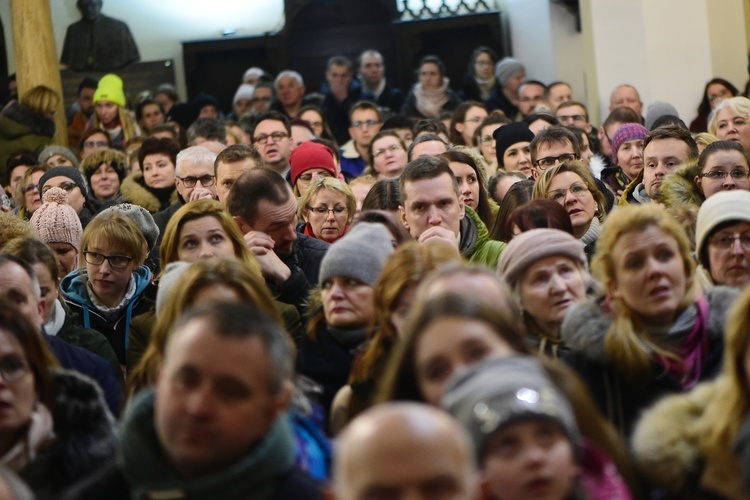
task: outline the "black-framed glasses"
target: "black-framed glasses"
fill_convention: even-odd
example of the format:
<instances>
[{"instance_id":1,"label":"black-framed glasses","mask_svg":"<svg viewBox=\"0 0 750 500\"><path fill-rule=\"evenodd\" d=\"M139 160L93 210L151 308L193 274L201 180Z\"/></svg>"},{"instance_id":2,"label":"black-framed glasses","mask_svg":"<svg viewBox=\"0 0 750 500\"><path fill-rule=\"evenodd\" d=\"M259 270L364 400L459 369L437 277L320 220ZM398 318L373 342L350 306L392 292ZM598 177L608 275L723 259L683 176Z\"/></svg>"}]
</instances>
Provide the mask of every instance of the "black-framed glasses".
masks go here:
<instances>
[{"instance_id":1,"label":"black-framed glasses","mask_svg":"<svg viewBox=\"0 0 750 500\"><path fill-rule=\"evenodd\" d=\"M27 363L18 355L12 355L8 354L0 358L0 375L5 382L12 383L19 381L29 370Z\"/></svg>"},{"instance_id":2,"label":"black-framed glasses","mask_svg":"<svg viewBox=\"0 0 750 500\"><path fill-rule=\"evenodd\" d=\"M537 160L535 163L539 168L543 170L553 166L559 163L567 161L577 160L579 158L573 153L567 153L557 156L545 157Z\"/></svg>"},{"instance_id":3,"label":"black-framed glasses","mask_svg":"<svg viewBox=\"0 0 750 500\"><path fill-rule=\"evenodd\" d=\"M706 178L713 180L723 180L727 178L727 176L731 176L732 179L737 180L744 180L750 177L750 171L744 170L733 170L730 172L723 170L714 170L700 174L701 177Z\"/></svg>"},{"instance_id":4,"label":"black-framed glasses","mask_svg":"<svg viewBox=\"0 0 750 500\"><path fill-rule=\"evenodd\" d=\"M133 259L131 257L116 255L106 255L95 252L86 251L83 252L85 261L89 264L94 265L102 265L105 260L109 263L110 267L114 269L125 269Z\"/></svg>"},{"instance_id":5,"label":"black-framed glasses","mask_svg":"<svg viewBox=\"0 0 750 500\"><path fill-rule=\"evenodd\" d=\"M278 142L285 138L289 137L289 134L282 132L274 132L270 134L262 134L253 138L253 143L266 144L270 139L274 142Z\"/></svg>"},{"instance_id":6,"label":"black-framed glasses","mask_svg":"<svg viewBox=\"0 0 750 500\"><path fill-rule=\"evenodd\" d=\"M740 234L736 233L732 234L724 233L720 233L710 238L709 243L720 251L729 251L734 246L734 242L738 240L743 250L750 252L750 233L744 233Z\"/></svg>"},{"instance_id":7,"label":"black-framed glasses","mask_svg":"<svg viewBox=\"0 0 750 500\"><path fill-rule=\"evenodd\" d=\"M214 185L215 181L215 175L206 175L199 177L194 177L190 176L186 177L182 177L176 176L187 188L191 188L196 186L197 182L200 182L203 187L209 187Z\"/></svg>"},{"instance_id":8,"label":"black-framed glasses","mask_svg":"<svg viewBox=\"0 0 750 500\"><path fill-rule=\"evenodd\" d=\"M334 216L339 216L344 214L348 212L348 208L344 206L337 206L333 208L329 208L325 206L321 206L317 207L307 206L307 209L313 213L322 216L327 216L328 212L333 212Z\"/></svg>"},{"instance_id":9,"label":"black-framed glasses","mask_svg":"<svg viewBox=\"0 0 750 500\"><path fill-rule=\"evenodd\" d=\"M580 198L586 193L590 191L587 185L583 183L575 183L565 189L559 189L548 192L547 197L549 199L560 203L564 201L568 191L576 198Z\"/></svg>"},{"instance_id":10,"label":"black-framed glasses","mask_svg":"<svg viewBox=\"0 0 750 500\"><path fill-rule=\"evenodd\" d=\"M43 194L48 192L48 191L54 187L57 187L69 193L77 186L74 182L65 182L58 186L46 185L43 188L42 192Z\"/></svg>"}]
</instances>

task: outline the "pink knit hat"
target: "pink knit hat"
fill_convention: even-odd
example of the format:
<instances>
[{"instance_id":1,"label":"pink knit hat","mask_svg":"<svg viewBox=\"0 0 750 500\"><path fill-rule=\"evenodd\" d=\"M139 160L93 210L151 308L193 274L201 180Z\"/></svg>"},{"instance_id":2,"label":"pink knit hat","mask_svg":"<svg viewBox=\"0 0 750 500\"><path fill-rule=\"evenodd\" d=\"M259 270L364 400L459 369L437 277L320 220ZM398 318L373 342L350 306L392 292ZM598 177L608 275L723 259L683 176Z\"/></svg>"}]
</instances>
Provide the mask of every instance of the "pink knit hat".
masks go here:
<instances>
[{"instance_id":1,"label":"pink knit hat","mask_svg":"<svg viewBox=\"0 0 750 500\"><path fill-rule=\"evenodd\" d=\"M68 203L68 193L61 188L53 187L45 192L42 199L43 203L33 214L30 221L42 242L47 243L53 243L62 242L70 244L79 252L83 229L79 218L75 211Z\"/></svg>"},{"instance_id":2,"label":"pink knit hat","mask_svg":"<svg viewBox=\"0 0 750 500\"><path fill-rule=\"evenodd\" d=\"M636 139L645 139L649 132L645 127L637 123L625 123L620 126L611 140L612 157L615 164L617 161L617 154L621 145L625 142Z\"/></svg>"}]
</instances>

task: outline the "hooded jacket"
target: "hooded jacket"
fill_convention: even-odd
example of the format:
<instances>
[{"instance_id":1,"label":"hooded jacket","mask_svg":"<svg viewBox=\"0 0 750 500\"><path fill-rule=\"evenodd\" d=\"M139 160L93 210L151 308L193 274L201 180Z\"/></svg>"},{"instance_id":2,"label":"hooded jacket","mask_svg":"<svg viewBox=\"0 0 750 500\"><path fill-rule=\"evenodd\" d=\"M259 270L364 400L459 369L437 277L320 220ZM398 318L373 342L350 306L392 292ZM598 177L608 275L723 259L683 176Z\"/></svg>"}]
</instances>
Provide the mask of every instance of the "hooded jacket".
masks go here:
<instances>
[{"instance_id":1,"label":"hooded jacket","mask_svg":"<svg viewBox=\"0 0 750 500\"><path fill-rule=\"evenodd\" d=\"M114 419L105 406L101 392L98 387L87 378L73 371L59 369L52 371L52 376L54 408L50 408L53 418L53 427L56 439L52 445L46 448L30 463L19 472L20 476L31 486L38 499L59 498L63 491L81 477L91 473L100 467L102 462L114 458L116 444Z\"/></svg>"},{"instance_id":2,"label":"hooded jacket","mask_svg":"<svg viewBox=\"0 0 750 500\"><path fill-rule=\"evenodd\" d=\"M669 207L680 205L693 205L697 210L706 198L694 182L695 176L699 174L698 165L698 160L694 159L681 166L674 172L666 176L659 187L655 200Z\"/></svg>"},{"instance_id":3,"label":"hooded jacket","mask_svg":"<svg viewBox=\"0 0 750 500\"><path fill-rule=\"evenodd\" d=\"M709 456L701 449L700 438L711 425L705 413L709 406L716 403L716 381L711 381L697 386L688 393L666 397L644 413L636 426L631 442L635 458L639 468L653 486L666 492L665 498L696 499L743 498L739 461L729 448L722 453L711 452Z\"/></svg>"},{"instance_id":4,"label":"hooded jacket","mask_svg":"<svg viewBox=\"0 0 750 500\"><path fill-rule=\"evenodd\" d=\"M130 324L133 317L148 311L151 306L145 298L145 293L151 281L151 272L146 266L140 266L132 274L136 287L135 293L126 306L114 321L109 319L93 305L86 287L86 275L77 270L65 277L61 283L60 288L65 301L73 312L81 319L84 328L92 328L103 334L111 344L121 365L126 365L126 354L128 350Z\"/></svg>"},{"instance_id":5,"label":"hooded jacket","mask_svg":"<svg viewBox=\"0 0 750 500\"><path fill-rule=\"evenodd\" d=\"M25 149L37 153L45 146L51 143L56 131L54 122L40 113L24 106L16 101L12 101L5 106L0 117L0 178L4 178L7 161L9 156L18 150Z\"/></svg>"},{"instance_id":6,"label":"hooded jacket","mask_svg":"<svg viewBox=\"0 0 750 500\"><path fill-rule=\"evenodd\" d=\"M632 380L615 367L605 353L605 339L613 321L612 315L605 310L600 300L587 300L573 305L568 311L561 327L561 336L571 351L565 360L585 381L592 395L602 411L625 436L629 436L641 411L666 395L685 392L681 382L674 374L665 371L664 367L652 359L651 364L651 373L647 376ZM721 368L724 345L723 335L728 311L738 294L736 290L726 287L716 287L707 294L708 316L704 327L708 345L708 352L702 364L699 380L708 380L714 378Z\"/></svg>"},{"instance_id":7,"label":"hooded jacket","mask_svg":"<svg viewBox=\"0 0 750 500\"><path fill-rule=\"evenodd\" d=\"M138 171L131 174L122 181L120 189L122 197L126 202L141 206L153 214L162 210L168 207L173 203L177 202L178 198L176 187L168 188L152 188L146 185L142 172Z\"/></svg>"},{"instance_id":8,"label":"hooded jacket","mask_svg":"<svg viewBox=\"0 0 750 500\"><path fill-rule=\"evenodd\" d=\"M481 264L493 270L497 269L497 262L502 251L505 247L506 243L490 239L488 229L481 220L476 212L469 207L465 207L465 216L460 222L460 233L459 250L462 256L472 263Z\"/></svg>"}]
</instances>

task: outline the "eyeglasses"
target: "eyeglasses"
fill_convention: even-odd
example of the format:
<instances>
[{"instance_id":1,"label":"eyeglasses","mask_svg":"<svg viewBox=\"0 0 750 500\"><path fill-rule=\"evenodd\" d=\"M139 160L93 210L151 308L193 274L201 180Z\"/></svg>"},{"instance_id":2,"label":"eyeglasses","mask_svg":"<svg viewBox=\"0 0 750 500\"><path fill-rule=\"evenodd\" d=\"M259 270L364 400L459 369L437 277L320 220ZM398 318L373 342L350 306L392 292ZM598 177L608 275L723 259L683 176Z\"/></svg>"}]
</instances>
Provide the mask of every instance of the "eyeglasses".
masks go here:
<instances>
[{"instance_id":1,"label":"eyeglasses","mask_svg":"<svg viewBox=\"0 0 750 500\"><path fill-rule=\"evenodd\" d=\"M723 170L711 170L713 171L706 172L699 175L704 178L708 178L714 180L723 180L727 178L727 176L731 176L732 179L737 180L742 180L746 179L750 176L750 172L745 170L734 170L730 172Z\"/></svg>"},{"instance_id":2,"label":"eyeglasses","mask_svg":"<svg viewBox=\"0 0 750 500\"><path fill-rule=\"evenodd\" d=\"M253 143L257 143L264 144L268 143L271 139L275 142L281 141L283 139L289 137L289 134L282 132L274 132L270 134L262 134L253 138Z\"/></svg>"},{"instance_id":3,"label":"eyeglasses","mask_svg":"<svg viewBox=\"0 0 750 500\"><path fill-rule=\"evenodd\" d=\"M348 212L348 208L341 206L337 206L333 208L329 208L325 206L316 207L308 206L307 205L307 209L313 213L320 216L327 216L328 212L333 212L334 216L340 216Z\"/></svg>"},{"instance_id":4,"label":"eyeglasses","mask_svg":"<svg viewBox=\"0 0 750 500\"><path fill-rule=\"evenodd\" d=\"M708 98L709 102L712 102L716 100L722 99L730 95L731 94L728 90L724 89L720 89L717 93L713 95L709 95Z\"/></svg>"},{"instance_id":5,"label":"eyeglasses","mask_svg":"<svg viewBox=\"0 0 750 500\"><path fill-rule=\"evenodd\" d=\"M22 192L25 194L35 190L39 191L38 190L38 185L36 184L28 184L22 188Z\"/></svg>"},{"instance_id":6,"label":"eyeglasses","mask_svg":"<svg viewBox=\"0 0 750 500\"><path fill-rule=\"evenodd\" d=\"M28 371L29 369L26 363L17 355L7 355L0 358L0 374L5 382L12 383L19 381Z\"/></svg>"},{"instance_id":7,"label":"eyeglasses","mask_svg":"<svg viewBox=\"0 0 750 500\"><path fill-rule=\"evenodd\" d=\"M369 119L371 120L362 120L353 122L351 125L354 128L361 128L364 126L368 127L372 127L380 123L380 121Z\"/></svg>"},{"instance_id":8,"label":"eyeglasses","mask_svg":"<svg viewBox=\"0 0 750 500\"><path fill-rule=\"evenodd\" d=\"M109 145L108 142L104 141L84 141L83 145L88 148L101 147L105 147Z\"/></svg>"},{"instance_id":9,"label":"eyeglasses","mask_svg":"<svg viewBox=\"0 0 750 500\"><path fill-rule=\"evenodd\" d=\"M94 265L102 265L106 259L109 264L112 269L125 269L133 259L131 257L114 255L112 256L105 255L100 253L85 251L84 254L85 261L89 264Z\"/></svg>"},{"instance_id":10,"label":"eyeglasses","mask_svg":"<svg viewBox=\"0 0 750 500\"><path fill-rule=\"evenodd\" d=\"M585 121L586 117L583 115L572 115L564 116L566 115L562 115L557 117L559 121L563 123L568 122Z\"/></svg>"},{"instance_id":11,"label":"eyeglasses","mask_svg":"<svg viewBox=\"0 0 750 500\"><path fill-rule=\"evenodd\" d=\"M211 175L205 175L200 177L190 177L192 176L184 177L175 176L184 184L185 187L190 188L195 187L199 180L203 187L209 187L214 185L215 181L215 176Z\"/></svg>"},{"instance_id":12,"label":"eyeglasses","mask_svg":"<svg viewBox=\"0 0 750 500\"><path fill-rule=\"evenodd\" d=\"M488 135L486 136L485 136L480 139L480 143L485 144L489 143L493 141L494 141L494 137Z\"/></svg>"},{"instance_id":13,"label":"eyeglasses","mask_svg":"<svg viewBox=\"0 0 750 500\"><path fill-rule=\"evenodd\" d=\"M45 185L43 188L42 193L46 193L51 189L54 187L57 187L69 193L70 192L75 188L78 186L75 183L71 182L67 182L57 186Z\"/></svg>"},{"instance_id":14,"label":"eyeglasses","mask_svg":"<svg viewBox=\"0 0 750 500\"><path fill-rule=\"evenodd\" d=\"M543 170L565 161L570 161L578 159L577 155L570 153L566 153L561 155L557 156L544 157L536 161L535 165Z\"/></svg>"},{"instance_id":15,"label":"eyeglasses","mask_svg":"<svg viewBox=\"0 0 750 500\"><path fill-rule=\"evenodd\" d=\"M573 196L577 198L581 198L585 193L589 192L589 187L585 184L575 183L565 189L559 189L548 192L547 197L549 199L557 202L562 203L565 199L567 192L570 192Z\"/></svg>"},{"instance_id":16,"label":"eyeglasses","mask_svg":"<svg viewBox=\"0 0 750 500\"><path fill-rule=\"evenodd\" d=\"M739 240L741 246L744 251L750 251L750 233L734 234L721 233L716 235L709 240L709 244L713 246L717 249L723 252L728 251L733 247L736 240Z\"/></svg>"},{"instance_id":17,"label":"eyeglasses","mask_svg":"<svg viewBox=\"0 0 750 500\"><path fill-rule=\"evenodd\" d=\"M373 158L377 158L386 153L387 152L392 152L390 153L400 150L402 150L401 146L397 145L393 145L387 148L378 150L373 153Z\"/></svg>"},{"instance_id":18,"label":"eyeglasses","mask_svg":"<svg viewBox=\"0 0 750 500\"><path fill-rule=\"evenodd\" d=\"M480 117L472 117L474 118L469 118L464 120L464 123L478 123L484 120L484 118Z\"/></svg>"}]
</instances>

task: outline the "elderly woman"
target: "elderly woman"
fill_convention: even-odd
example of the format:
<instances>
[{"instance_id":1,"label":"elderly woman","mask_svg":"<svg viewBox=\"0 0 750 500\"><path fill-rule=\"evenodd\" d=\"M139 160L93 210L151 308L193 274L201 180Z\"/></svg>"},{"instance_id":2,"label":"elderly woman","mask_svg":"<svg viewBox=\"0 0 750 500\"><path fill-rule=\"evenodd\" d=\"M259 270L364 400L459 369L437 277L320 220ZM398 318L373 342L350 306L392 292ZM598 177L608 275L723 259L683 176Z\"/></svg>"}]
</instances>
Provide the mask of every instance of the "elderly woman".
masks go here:
<instances>
[{"instance_id":1,"label":"elderly woman","mask_svg":"<svg viewBox=\"0 0 750 500\"><path fill-rule=\"evenodd\" d=\"M331 243L345 235L348 230L356 211L356 200L351 190L345 182L333 177L319 177L314 180L305 194L300 200L298 210L298 217L304 221L297 230L309 236Z\"/></svg>"},{"instance_id":2,"label":"elderly woman","mask_svg":"<svg viewBox=\"0 0 750 500\"><path fill-rule=\"evenodd\" d=\"M0 300L0 339L4 348L0 369L5 391L3 425L0 431L0 461L19 475L34 491L37 498L59 498L74 482L98 469L103 462L113 459L115 454L115 431L113 418L106 408L100 391L91 380L75 372L59 369L57 361L35 326L11 304Z\"/></svg>"},{"instance_id":3,"label":"elderly woman","mask_svg":"<svg viewBox=\"0 0 750 500\"><path fill-rule=\"evenodd\" d=\"M552 357L557 357L567 351L560 335L561 326L566 313L573 304L586 298L587 287L591 284L583 245L571 235L560 230L540 228L528 230L513 238L501 255L498 265L498 270L512 289L513 296L522 312L523 320L526 326L527 340L533 350Z\"/></svg>"},{"instance_id":4,"label":"elderly woman","mask_svg":"<svg viewBox=\"0 0 750 500\"><path fill-rule=\"evenodd\" d=\"M611 141L612 153L612 159L617 169L609 169L602 179L618 196L633 181L644 168L643 151L643 143L649 131L643 126L637 123L626 123L618 128Z\"/></svg>"},{"instance_id":5,"label":"elderly woman","mask_svg":"<svg viewBox=\"0 0 750 500\"><path fill-rule=\"evenodd\" d=\"M682 227L661 206L650 204L617 208L608 219L601 234L592 266L595 277L601 281L606 296L572 305L562 325L562 338L571 351L567 360L587 383L601 409L624 435L629 436L640 412L667 394L686 391L700 381L713 378L719 372L723 350L723 336L726 313L737 294L734 290L717 287L704 296L697 282L689 242Z\"/></svg>"},{"instance_id":6,"label":"elderly woman","mask_svg":"<svg viewBox=\"0 0 750 500\"><path fill-rule=\"evenodd\" d=\"M407 149L403 141L395 129L389 129L383 130L374 136L368 149L369 163L373 175L378 179L385 179L398 178L408 162Z\"/></svg>"},{"instance_id":7,"label":"elderly woman","mask_svg":"<svg viewBox=\"0 0 750 500\"><path fill-rule=\"evenodd\" d=\"M545 170L536 182L533 191L533 199L542 198L547 198L562 204L570 217L574 236L584 244L587 256L593 256L596 241L601 231L601 223L606 216L606 200L604 195L599 189L589 168L579 161L567 161Z\"/></svg>"},{"instance_id":8,"label":"elderly woman","mask_svg":"<svg viewBox=\"0 0 750 500\"><path fill-rule=\"evenodd\" d=\"M337 177L336 168L332 151L327 147L322 144L307 141L294 148L289 158L290 168L290 176L295 196L300 197L306 193L310 186L317 177Z\"/></svg>"},{"instance_id":9,"label":"elderly woman","mask_svg":"<svg viewBox=\"0 0 750 500\"><path fill-rule=\"evenodd\" d=\"M48 165L33 165L26 169L22 177L16 186L16 198L21 201L14 211L20 218L28 220L32 215L42 204L42 197L39 188L39 181L42 177L50 168Z\"/></svg>"},{"instance_id":10,"label":"elderly woman","mask_svg":"<svg viewBox=\"0 0 750 500\"><path fill-rule=\"evenodd\" d=\"M149 307L145 292L151 281L151 271L143 265L148 249L146 238L133 219L117 211L108 211L93 219L84 231L81 242L80 268L64 278L60 286L64 299L72 311L77 314L80 322L85 328L92 328L102 333L111 344L121 366L126 366L126 355L130 341L130 320L134 316L148 311Z\"/></svg>"},{"instance_id":11,"label":"elderly woman","mask_svg":"<svg viewBox=\"0 0 750 500\"><path fill-rule=\"evenodd\" d=\"M126 175L127 158L125 154L113 149L100 149L88 156L81 164L81 169L85 176L91 191L91 198L107 206L115 205L123 201L120 186Z\"/></svg>"},{"instance_id":12,"label":"elderly woman","mask_svg":"<svg viewBox=\"0 0 750 500\"><path fill-rule=\"evenodd\" d=\"M750 99L740 96L723 100L715 107L710 116L708 127L708 132L712 134L721 140L728 140L739 142L746 151L750 151Z\"/></svg>"},{"instance_id":13,"label":"elderly woman","mask_svg":"<svg viewBox=\"0 0 750 500\"><path fill-rule=\"evenodd\" d=\"M710 288L715 285L723 285L739 288L744 287L750 280L750 192L742 190L717 193L702 204L698 213L696 228L696 254L699 263L698 277L704 288Z\"/></svg>"},{"instance_id":14,"label":"elderly woman","mask_svg":"<svg viewBox=\"0 0 750 500\"><path fill-rule=\"evenodd\" d=\"M422 58L419 62L417 71L418 81L405 99L401 113L407 116L415 118L427 118L438 119L443 111L451 112L456 109L460 101L453 91L449 87L449 80L446 75L445 65L437 56L429 55Z\"/></svg>"},{"instance_id":15,"label":"elderly woman","mask_svg":"<svg viewBox=\"0 0 750 500\"><path fill-rule=\"evenodd\" d=\"M374 286L388 257L393 251L390 233L382 224L359 223L344 237L332 245L322 260L319 277L320 291L310 300L319 299L320 306L310 308L313 313L308 325L308 334L300 341L297 362L298 371L322 386L321 404L327 416L335 394L346 384L355 355L365 341L368 331L375 320L374 297Z\"/></svg>"},{"instance_id":16,"label":"elderly woman","mask_svg":"<svg viewBox=\"0 0 750 500\"><path fill-rule=\"evenodd\" d=\"M81 171L76 168L64 166L66 167L54 167L43 174L39 181L39 191L42 196L50 189L56 187L62 189L68 193L68 203L75 211L79 218L84 229L98 211L97 207L89 199L89 191Z\"/></svg>"},{"instance_id":17,"label":"elderly woman","mask_svg":"<svg viewBox=\"0 0 750 500\"><path fill-rule=\"evenodd\" d=\"M750 355L750 289L745 289L730 312L726 326L726 345L721 375L714 380L700 384L687 393L667 397L646 411L639 420L632 439L634 454L638 465L652 485L667 494L663 498L747 498L747 493L740 481L741 461L747 459L747 424L743 424L750 410L750 374L746 361Z\"/></svg>"},{"instance_id":18,"label":"elderly woman","mask_svg":"<svg viewBox=\"0 0 750 500\"><path fill-rule=\"evenodd\" d=\"M143 143L138 154L138 158L141 170L132 173L122 181L121 188L123 198L130 202L141 206L153 214L168 207L177 200L177 194L175 180L175 173L176 157L180 150L179 145L170 139L148 138Z\"/></svg>"}]
</instances>

